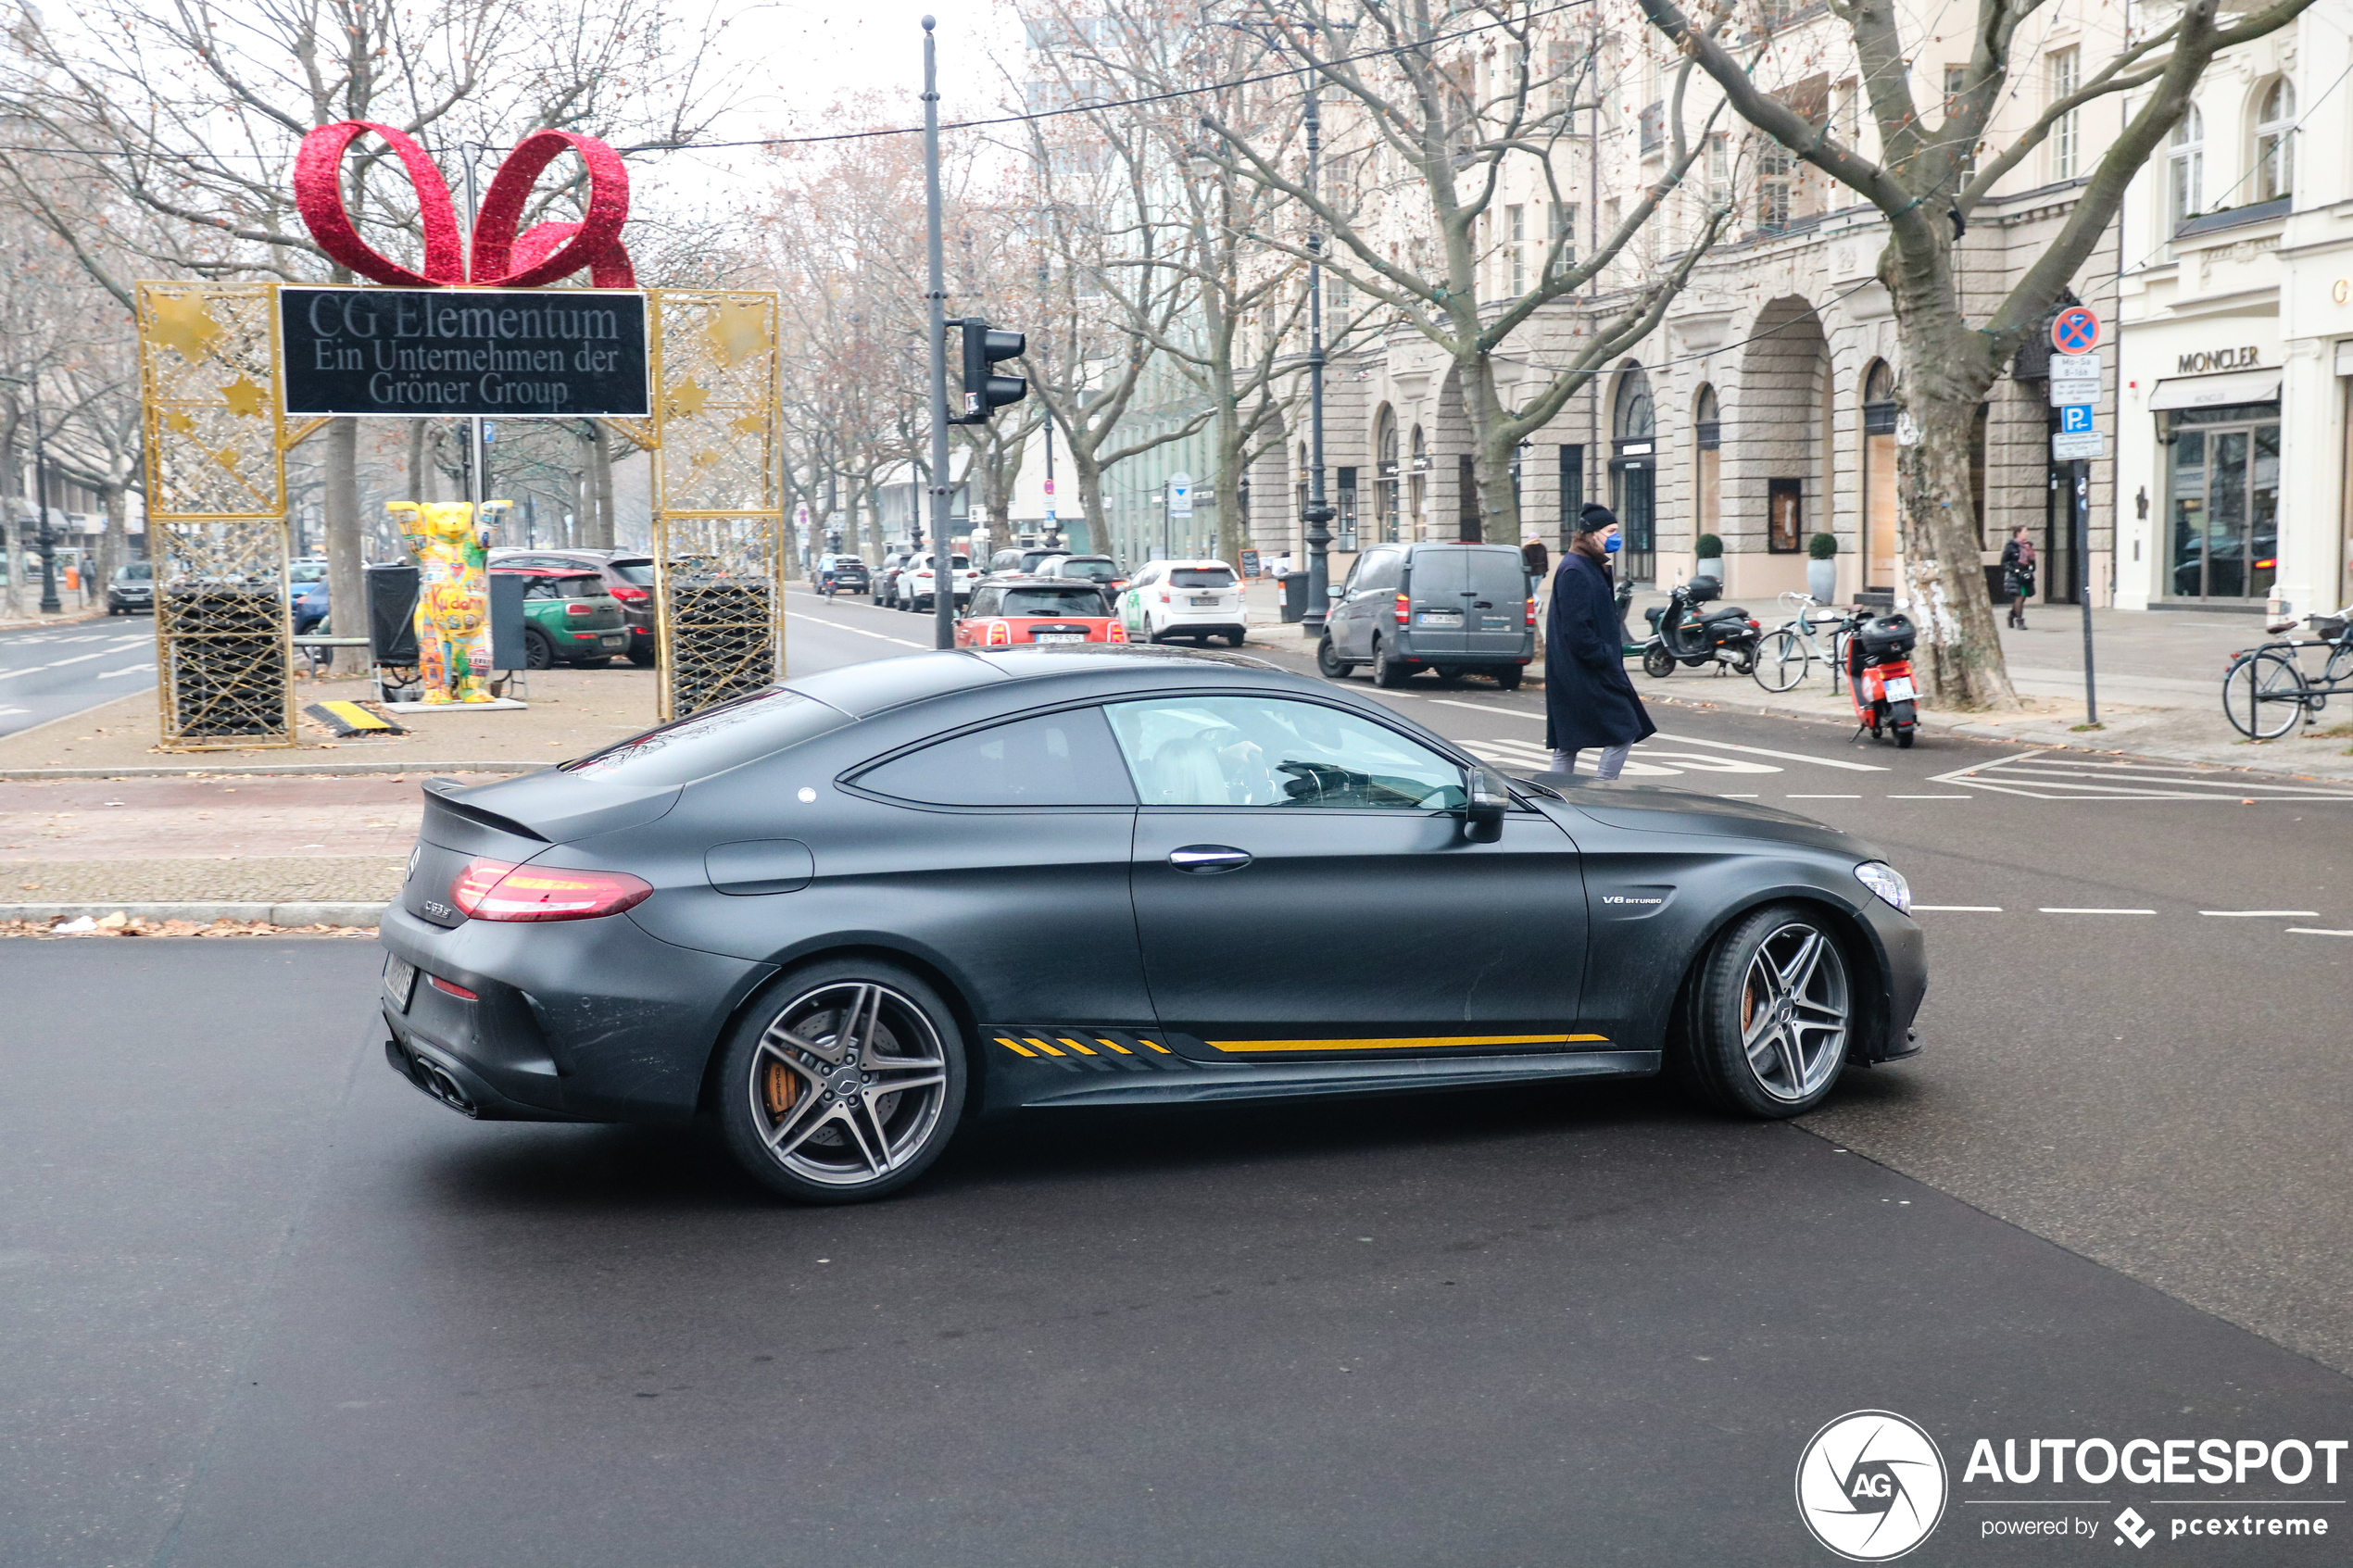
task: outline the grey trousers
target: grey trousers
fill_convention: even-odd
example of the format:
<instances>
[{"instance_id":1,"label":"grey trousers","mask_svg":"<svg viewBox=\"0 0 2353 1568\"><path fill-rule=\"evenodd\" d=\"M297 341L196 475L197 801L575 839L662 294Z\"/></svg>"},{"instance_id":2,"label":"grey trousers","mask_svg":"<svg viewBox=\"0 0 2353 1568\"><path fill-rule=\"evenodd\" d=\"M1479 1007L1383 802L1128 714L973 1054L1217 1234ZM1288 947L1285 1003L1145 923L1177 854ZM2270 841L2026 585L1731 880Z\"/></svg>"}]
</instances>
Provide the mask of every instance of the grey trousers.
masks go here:
<instances>
[{"instance_id":1,"label":"grey trousers","mask_svg":"<svg viewBox=\"0 0 2353 1568\"><path fill-rule=\"evenodd\" d=\"M1594 776L1603 780L1614 780L1618 778L1631 748L1630 744L1600 748ZM1555 771L1573 773L1577 752L1555 750L1553 754L1553 766Z\"/></svg>"}]
</instances>

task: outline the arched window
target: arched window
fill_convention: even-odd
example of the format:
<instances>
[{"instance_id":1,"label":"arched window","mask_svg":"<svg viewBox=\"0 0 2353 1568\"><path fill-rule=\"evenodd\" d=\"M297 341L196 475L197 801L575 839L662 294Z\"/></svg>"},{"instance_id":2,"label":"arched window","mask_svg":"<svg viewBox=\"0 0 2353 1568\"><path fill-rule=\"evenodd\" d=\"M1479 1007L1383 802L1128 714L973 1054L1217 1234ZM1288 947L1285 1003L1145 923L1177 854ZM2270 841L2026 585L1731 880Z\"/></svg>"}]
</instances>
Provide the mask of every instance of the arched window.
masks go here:
<instances>
[{"instance_id":1,"label":"arched window","mask_svg":"<svg viewBox=\"0 0 2353 1568\"><path fill-rule=\"evenodd\" d=\"M1698 535L1718 534L1720 526L1720 463L1721 432L1718 398L1711 385L1703 384L1694 399L1692 415L1694 440L1692 478L1694 533Z\"/></svg>"},{"instance_id":2,"label":"arched window","mask_svg":"<svg viewBox=\"0 0 2353 1568\"><path fill-rule=\"evenodd\" d=\"M2203 117L2194 103L2182 121L2171 132L2169 169L2169 231L2203 210Z\"/></svg>"},{"instance_id":3,"label":"arched window","mask_svg":"<svg viewBox=\"0 0 2353 1568\"><path fill-rule=\"evenodd\" d=\"M1377 540L1391 544L1399 539L1400 503L1399 440L1393 411L1385 404L1378 413L1376 428Z\"/></svg>"},{"instance_id":4,"label":"arched window","mask_svg":"<svg viewBox=\"0 0 2353 1568\"><path fill-rule=\"evenodd\" d=\"M1892 370L1884 361L1874 361L1866 372L1863 408L1863 520L1861 558L1862 587L1894 589L1897 583L1899 545L1895 388Z\"/></svg>"},{"instance_id":5,"label":"arched window","mask_svg":"<svg viewBox=\"0 0 2353 1568\"><path fill-rule=\"evenodd\" d=\"M2289 196L2293 190L2293 123L2296 110L2293 83L2284 76L2274 81L2263 94L2259 110L2256 138L2256 201L2265 201Z\"/></svg>"},{"instance_id":6,"label":"arched window","mask_svg":"<svg viewBox=\"0 0 2353 1568\"><path fill-rule=\"evenodd\" d=\"M1639 365L1629 365L1618 372L1613 413L1612 507L1621 523L1623 542L1622 560L1627 581L1648 582L1655 577L1655 419L1650 379Z\"/></svg>"},{"instance_id":7,"label":"arched window","mask_svg":"<svg viewBox=\"0 0 2353 1568\"><path fill-rule=\"evenodd\" d=\"M1646 373L1638 367L1631 367L1620 373L1614 417L1614 433L1617 440L1645 440L1655 436L1655 408L1651 388Z\"/></svg>"},{"instance_id":8,"label":"arched window","mask_svg":"<svg viewBox=\"0 0 2353 1568\"><path fill-rule=\"evenodd\" d=\"M1425 535L1427 520L1425 514L1428 457L1424 430L1418 424L1412 429L1410 440L1411 466L1408 483L1408 527L1411 531L1411 537L1417 540Z\"/></svg>"}]
</instances>

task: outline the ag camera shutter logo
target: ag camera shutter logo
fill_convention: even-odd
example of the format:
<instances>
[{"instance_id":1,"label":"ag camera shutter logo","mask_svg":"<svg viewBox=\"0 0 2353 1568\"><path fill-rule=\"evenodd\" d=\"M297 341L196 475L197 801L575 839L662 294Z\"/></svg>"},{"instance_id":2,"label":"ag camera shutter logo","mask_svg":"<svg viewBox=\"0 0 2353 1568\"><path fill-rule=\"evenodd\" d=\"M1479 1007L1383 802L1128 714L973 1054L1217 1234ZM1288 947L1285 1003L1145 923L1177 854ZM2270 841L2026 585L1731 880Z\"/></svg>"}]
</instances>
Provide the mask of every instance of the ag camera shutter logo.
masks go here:
<instances>
[{"instance_id":1,"label":"ag camera shutter logo","mask_svg":"<svg viewBox=\"0 0 2353 1568\"><path fill-rule=\"evenodd\" d=\"M1834 1554L1852 1562L1877 1562L1902 1557L1928 1537L1940 1521L1947 1500L1947 1474L1937 1446L1922 1428L1903 1416L1881 1411L1859 1411L1836 1418L1816 1433L1806 1446L1797 1469L1795 1488L1800 1515L1817 1540Z\"/></svg>"}]
</instances>

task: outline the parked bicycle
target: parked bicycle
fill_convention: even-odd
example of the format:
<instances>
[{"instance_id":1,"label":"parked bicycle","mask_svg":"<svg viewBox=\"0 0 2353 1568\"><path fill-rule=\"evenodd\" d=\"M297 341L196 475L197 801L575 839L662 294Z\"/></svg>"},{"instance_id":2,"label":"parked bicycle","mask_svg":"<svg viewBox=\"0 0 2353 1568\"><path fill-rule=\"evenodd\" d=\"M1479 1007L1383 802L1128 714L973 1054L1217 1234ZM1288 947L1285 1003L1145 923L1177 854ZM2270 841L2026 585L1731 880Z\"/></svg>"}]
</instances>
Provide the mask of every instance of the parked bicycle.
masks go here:
<instances>
[{"instance_id":1,"label":"parked bicycle","mask_svg":"<svg viewBox=\"0 0 2353 1568\"><path fill-rule=\"evenodd\" d=\"M2270 740L2288 733L2298 721L2314 722L2331 696L2353 694L2353 604L2329 615L2306 617L2317 636L2306 639L2283 639L2233 654L2223 677L2222 696L2225 716L2236 730L2252 739ZM2305 649L2329 650L2319 676L2309 675L2298 660Z\"/></svg>"},{"instance_id":2,"label":"parked bicycle","mask_svg":"<svg viewBox=\"0 0 2353 1568\"><path fill-rule=\"evenodd\" d=\"M1817 660L1828 665L1834 692L1838 687L1843 664L1843 644L1851 618L1844 612L1824 607L1809 594L1786 591L1779 596L1780 601L1793 611L1791 619L1765 635L1753 673L1758 684L1769 692L1785 693L1807 680ZM1825 648L1817 630L1829 633L1829 646Z\"/></svg>"}]
</instances>

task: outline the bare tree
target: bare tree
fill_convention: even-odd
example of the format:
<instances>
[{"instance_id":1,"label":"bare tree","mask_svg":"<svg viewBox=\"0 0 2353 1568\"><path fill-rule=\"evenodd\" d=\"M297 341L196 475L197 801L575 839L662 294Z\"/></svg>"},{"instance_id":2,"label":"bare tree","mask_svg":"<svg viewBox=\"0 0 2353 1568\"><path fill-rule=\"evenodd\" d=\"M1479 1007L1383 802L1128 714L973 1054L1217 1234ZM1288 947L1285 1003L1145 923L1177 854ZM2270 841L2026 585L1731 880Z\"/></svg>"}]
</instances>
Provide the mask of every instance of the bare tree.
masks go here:
<instances>
[{"instance_id":1,"label":"bare tree","mask_svg":"<svg viewBox=\"0 0 2353 1568\"><path fill-rule=\"evenodd\" d=\"M1515 543L1522 536L1511 466L1517 445L1552 420L1575 394L1654 332L1696 265L1730 223L1729 207L1698 213L1678 256L1642 269L1631 245L1662 212L1705 145L1687 133L1683 109L1691 67L1678 69L1667 122L1671 140L1662 177L1638 192L1612 231L1586 257L1575 257L1572 229L1556 222L1516 288L1494 275L1495 208L1509 187L1541 192L1554 213L1568 207L1578 86L1588 85L1595 48L1554 47L1571 36L1543 24L1552 8L1504 0L1435 7L1427 0L1236 0L1238 20L1337 103L1332 154L1322 190L1311 190L1298 157L1241 126L1207 114L1228 168L1280 194L1326 232L1325 265L1444 354L1459 382L1470 427L1482 534ZM1586 333L1508 407L1494 374L1497 351L1547 307L1566 303L1597 279L1614 287ZM1306 259L1304 239L1277 232L1258 236L1286 256Z\"/></svg>"},{"instance_id":2,"label":"bare tree","mask_svg":"<svg viewBox=\"0 0 2353 1568\"><path fill-rule=\"evenodd\" d=\"M1696 20L1674 0L1638 0L1650 21L1716 82L1743 119L1881 210L1889 229L1877 274L1891 293L1904 352L1897 399L1919 433L1898 458L1907 595L1920 625L1936 701L1957 709L2009 705L2014 699L1982 572L1969 471L1975 411L2015 352L2045 322L2113 221L2131 181L2188 110L2196 85L2219 51L2264 36L2302 14L2312 0L2280 0L2223 20L2218 0L2190 0L2142 37L2127 38L2071 92L2057 93L2003 148L1981 157L1999 107L2011 96L2019 31L2044 0L1976 0L1967 60L1933 124L1915 95L1916 57L1934 22L1877 0L1831 0L1831 12L1851 39L1869 107L1877 156L1760 82L1718 38L1712 12ZM2144 89L2148 91L2093 167L2058 233L1982 318L1967 308L1961 259L1968 220L2000 180L2090 102Z\"/></svg>"}]
</instances>

